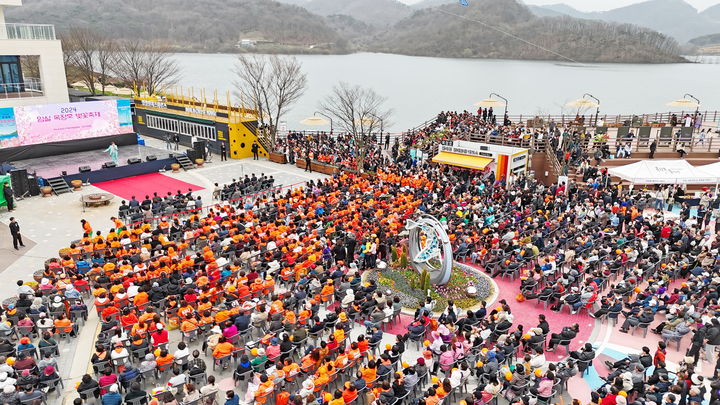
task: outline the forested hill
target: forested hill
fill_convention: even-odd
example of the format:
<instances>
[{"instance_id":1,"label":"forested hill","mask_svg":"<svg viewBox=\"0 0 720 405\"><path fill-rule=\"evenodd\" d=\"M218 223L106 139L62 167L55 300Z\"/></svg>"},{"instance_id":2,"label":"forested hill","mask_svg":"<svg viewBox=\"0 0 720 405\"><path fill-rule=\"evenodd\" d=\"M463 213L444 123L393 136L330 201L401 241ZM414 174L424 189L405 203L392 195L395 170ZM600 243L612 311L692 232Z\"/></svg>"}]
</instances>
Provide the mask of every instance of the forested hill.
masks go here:
<instances>
[{"instance_id":1,"label":"forested hill","mask_svg":"<svg viewBox=\"0 0 720 405\"><path fill-rule=\"evenodd\" d=\"M374 10L365 10L363 16L357 15L361 10L349 6L350 2L363 0L336 0L344 7L325 17L308 11L305 6L321 4L324 0L296 1L304 7L270 0L123 0L23 0L23 7L10 7L5 10L7 22L54 23L60 36L70 26L90 27L116 39L143 39L163 41L179 52L236 52L239 39L258 40L258 48L242 48L246 51L292 53L340 53L363 51L442 57L533 59L563 60L557 53L581 62L627 62L650 63L683 61L675 41L654 31L637 27L564 17L539 17L515 0L471 0L467 8L454 3L414 11L394 0L371 0L388 7L383 10L398 10L403 16L386 16L383 24L369 24L367 20ZM485 23L539 45L533 46L489 28ZM396 24L388 25L393 19L400 19ZM465 18L446 14L442 11L460 15Z\"/></svg>"},{"instance_id":2,"label":"forested hill","mask_svg":"<svg viewBox=\"0 0 720 405\"><path fill-rule=\"evenodd\" d=\"M345 43L334 29L329 26L323 18L300 7L267 0L124 0L120 2L116 0L23 0L23 7L6 7L6 18L8 22L54 23L60 35L70 25L90 26L116 38L140 38L164 40L173 45L179 50L213 52L231 52L236 50L235 46L241 38L258 39L284 44L306 47L317 44L334 43L333 50L337 52L345 51Z\"/></svg>"},{"instance_id":3,"label":"forested hill","mask_svg":"<svg viewBox=\"0 0 720 405\"><path fill-rule=\"evenodd\" d=\"M580 62L627 62L652 63L682 61L676 41L654 31L629 25L623 25L563 17L537 17L525 6L513 0L472 0L466 8L455 3L417 11L391 28L375 36L368 46L375 51L423 56L483 58L532 59L564 60L548 50ZM500 29L539 46L533 46L492 29L487 25Z\"/></svg>"}]
</instances>

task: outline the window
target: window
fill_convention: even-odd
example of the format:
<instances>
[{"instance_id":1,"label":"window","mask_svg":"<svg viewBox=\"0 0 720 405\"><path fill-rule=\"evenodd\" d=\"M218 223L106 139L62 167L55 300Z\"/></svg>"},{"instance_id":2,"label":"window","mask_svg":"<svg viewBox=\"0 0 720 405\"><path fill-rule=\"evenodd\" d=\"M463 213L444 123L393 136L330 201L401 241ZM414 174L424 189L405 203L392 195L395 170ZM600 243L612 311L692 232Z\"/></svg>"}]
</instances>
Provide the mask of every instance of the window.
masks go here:
<instances>
[{"instance_id":1,"label":"window","mask_svg":"<svg viewBox=\"0 0 720 405\"><path fill-rule=\"evenodd\" d=\"M178 133L190 136L196 136L197 138L215 141L217 138L217 132L215 127L208 125L184 121L176 119L147 114L147 127L168 132Z\"/></svg>"}]
</instances>

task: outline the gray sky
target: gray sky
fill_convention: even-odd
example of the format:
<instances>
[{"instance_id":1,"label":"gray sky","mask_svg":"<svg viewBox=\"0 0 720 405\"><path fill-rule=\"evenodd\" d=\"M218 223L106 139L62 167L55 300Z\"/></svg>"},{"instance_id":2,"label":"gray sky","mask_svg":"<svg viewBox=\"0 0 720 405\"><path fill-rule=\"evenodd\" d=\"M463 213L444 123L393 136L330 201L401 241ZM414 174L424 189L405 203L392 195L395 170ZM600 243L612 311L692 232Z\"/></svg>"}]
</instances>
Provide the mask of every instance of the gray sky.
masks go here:
<instances>
[{"instance_id":1,"label":"gray sky","mask_svg":"<svg viewBox=\"0 0 720 405\"><path fill-rule=\"evenodd\" d=\"M632 4L641 2L646 0L525 0L525 4L542 5L564 3L582 11L603 11L625 6ZM701 10L720 3L720 0L684 0L699 10ZM399 0L407 4L412 4L422 0Z\"/></svg>"}]
</instances>

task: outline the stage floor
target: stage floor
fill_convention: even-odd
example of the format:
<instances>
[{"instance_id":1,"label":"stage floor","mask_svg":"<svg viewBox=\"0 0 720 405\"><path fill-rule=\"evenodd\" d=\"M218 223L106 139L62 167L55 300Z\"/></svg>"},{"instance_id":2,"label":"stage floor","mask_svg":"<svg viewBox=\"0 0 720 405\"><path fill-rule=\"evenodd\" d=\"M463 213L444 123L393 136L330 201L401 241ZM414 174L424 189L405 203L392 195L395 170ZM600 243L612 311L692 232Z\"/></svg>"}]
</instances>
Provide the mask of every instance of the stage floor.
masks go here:
<instances>
[{"instance_id":1,"label":"stage floor","mask_svg":"<svg viewBox=\"0 0 720 405\"><path fill-rule=\"evenodd\" d=\"M61 176L63 170L70 174L78 173L79 166L90 166L91 170L97 170L101 168L104 163L111 161L108 154L102 150L98 150L51 156L10 162L16 169L27 169L28 173L37 172L38 177L49 178ZM163 159L168 157L169 153L179 153L184 151L188 148L182 148L176 152L149 146L135 145L119 146L119 166L127 165L127 159L136 157L144 161L146 156L151 155L156 155L158 159Z\"/></svg>"}]
</instances>

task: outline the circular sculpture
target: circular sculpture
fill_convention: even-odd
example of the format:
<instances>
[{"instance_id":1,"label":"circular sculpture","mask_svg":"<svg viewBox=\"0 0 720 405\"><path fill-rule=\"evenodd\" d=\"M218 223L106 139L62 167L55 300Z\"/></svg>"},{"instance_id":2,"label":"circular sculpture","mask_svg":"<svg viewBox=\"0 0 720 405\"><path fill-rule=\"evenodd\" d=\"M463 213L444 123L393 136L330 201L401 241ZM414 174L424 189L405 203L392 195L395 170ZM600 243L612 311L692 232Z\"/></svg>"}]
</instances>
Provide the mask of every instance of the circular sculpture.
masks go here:
<instances>
[{"instance_id":1,"label":"circular sculpture","mask_svg":"<svg viewBox=\"0 0 720 405\"><path fill-rule=\"evenodd\" d=\"M430 276L430 281L434 284L445 284L449 281L453 265L453 256L450 240L441 222L431 215L424 214L420 214L414 219L408 219L406 223L406 228L409 233L409 259L414 268L419 271L427 270Z\"/></svg>"}]
</instances>

